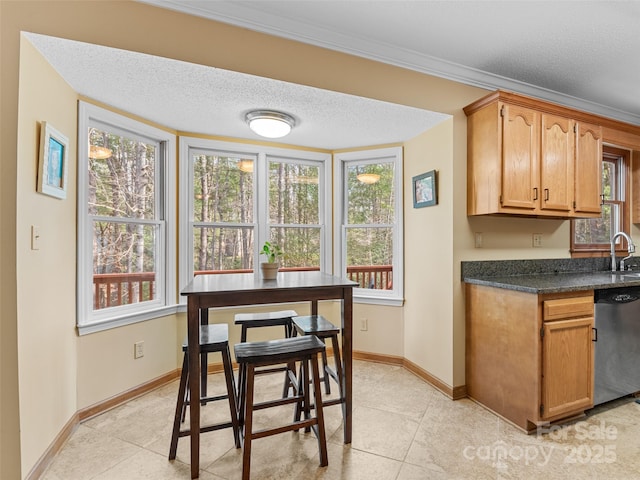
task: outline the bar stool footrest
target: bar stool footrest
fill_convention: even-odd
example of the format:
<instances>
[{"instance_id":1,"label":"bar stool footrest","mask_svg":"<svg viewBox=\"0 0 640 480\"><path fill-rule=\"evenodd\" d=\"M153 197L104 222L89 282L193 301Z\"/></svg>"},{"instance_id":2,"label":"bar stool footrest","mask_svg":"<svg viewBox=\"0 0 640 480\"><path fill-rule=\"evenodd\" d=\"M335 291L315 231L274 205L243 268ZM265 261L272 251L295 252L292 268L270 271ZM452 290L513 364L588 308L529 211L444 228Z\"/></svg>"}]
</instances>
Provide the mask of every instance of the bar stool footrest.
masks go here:
<instances>
[{"instance_id":1,"label":"bar stool footrest","mask_svg":"<svg viewBox=\"0 0 640 480\"><path fill-rule=\"evenodd\" d=\"M216 401L228 399L229 398L228 394L225 394L216 396L201 397L200 399L200 403L201 405L205 405L208 403ZM186 406L190 405L190 400L186 400L184 403L185 407Z\"/></svg>"},{"instance_id":2,"label":"bar stool footrest","mask_svg":"<svg viewBox=\"0 0 640 480\"><path fill-rule=\"evenodd\" d=\"M254 411L279 406L295 403L299 403L304 400L304 396L292 396L294 397L289 397L273 400L266 401L257 403L254 404L253 409Z\"/></svg>"},{"instance_id":3,"label":"bar stool footrest","mask_svg":"<svg viewBox=\"0 0 640 480\"><path fill-rule=\"evenodd\" d=\"M280 367L268 368L263 368L259 370L257 369L256 369L254 374L256 375L265 374L269 374L288 371L288 367L284 366Z\"/></svg>"},{"instance_id":4,"label":"bar stool footrest","mask_svg":"<svg viewBox=\"0 0 640 480\"><path fill-rule=\"evenodd\" d=\"M330 406L337 405L345 403L345 399L343 398L336 398L338 399L334 399L323 401L323 407L326 406ZM310 407L313 408L313 405Z\"/></svg>"},{"instance_id":5,"label":"bar stool footrest","mask_svg":"<svg viewBox=\"0 0 640 480\"><path fill-rule=\"evenodd\" d=\"M288 425L275 428L259 430L260 431L254 431L252 435L252 439L257 439L277 434L284 433L290 431L296 431L302 428L308 429L316 426L314 418L309 420L302 420ZM315 429L313 433L317 433Z\"/></svg>"},{"instance_id":6,"label":"bar stool footrest","mask_svg":"<svg viewBox=\"0 0 640 480\"><path fill-rule=\"evenodd\" d=\"M200 428L200 433L205 433L233 427L232 422L227 422L225 423L216 424L214 425L204 426ZM178 433L178 437L190 436L190 430L182 430Z\"/></svg>"}]
</instances>

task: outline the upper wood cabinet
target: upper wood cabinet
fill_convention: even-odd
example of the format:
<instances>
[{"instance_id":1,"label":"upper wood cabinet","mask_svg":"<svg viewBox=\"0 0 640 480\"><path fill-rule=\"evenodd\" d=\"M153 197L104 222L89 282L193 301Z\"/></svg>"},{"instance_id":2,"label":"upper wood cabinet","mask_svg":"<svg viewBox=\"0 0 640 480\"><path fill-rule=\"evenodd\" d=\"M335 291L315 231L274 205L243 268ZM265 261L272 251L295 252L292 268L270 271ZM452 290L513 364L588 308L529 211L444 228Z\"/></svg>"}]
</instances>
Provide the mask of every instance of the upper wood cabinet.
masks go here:
<instances>
[{"instance_id":1,"label":"upper wood cabinet","mask_svg":"<svg viewBox=\"0 0 640 480\"><path fill-rule=\"evenodd\" d=\"M555 212L572 212L574 174L575 138L574 130L575 124L573 120L555 115L541 114L540 190L541 189L540 209Z\"/></svg>"},{"instance_id":2,"label":"upper wood cabinet","mask_svg":"<svg viewBox=\"0 0 640 480\"><path fill-rule=\"evenodd\" d=\"M600 126L583 121L586 114L515 94L498 91L466 107L468 139L468 215L499 214L510 214L532 216L547 216L561 218L594 217L600 216L602 131Z\"/></svg>"},{"instance_id":3,"label":"upper wood cabinet","mask_svg":"<svg viewBox=\"0 0 640 480\"><path fill-rule=\"evenodd\" d=\"M602 158L602 135L600 126L583 122L576 122L576 136L575 185L574 209L576 213L592 213L599 217L601 210L601 198L602 188L601 184L602 176L601 170ZM596 197L593 192L599 192Z\"/></svg>"}]
</instances>

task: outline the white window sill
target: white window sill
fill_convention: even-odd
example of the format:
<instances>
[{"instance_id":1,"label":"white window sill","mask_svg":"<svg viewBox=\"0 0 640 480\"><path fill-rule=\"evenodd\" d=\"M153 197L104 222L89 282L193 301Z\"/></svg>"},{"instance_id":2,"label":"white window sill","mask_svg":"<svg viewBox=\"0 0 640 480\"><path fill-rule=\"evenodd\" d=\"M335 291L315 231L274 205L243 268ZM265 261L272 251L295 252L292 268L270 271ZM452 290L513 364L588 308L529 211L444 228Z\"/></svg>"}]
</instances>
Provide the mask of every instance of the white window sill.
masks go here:
<instances>
[{"instance_id":1,"label":"white window sill","mask_svg":"<svg viewBox=\"0 0 640 480\"><path fill-rule=\"evenodd\" d=\"M80 336L136 323L174 314L178 312L178 305L166 306L156 308L142 312L133 313L128 315L121 315L111 318L103 319L90 323L82 324L77 326L78 332Z\"/></svg>"},{"instance_id":2,"label":"white window sill","mask_svg":"<svg viewBox=\"0 0 640 480\"><path fill-rule=\"evenodd\" d=\"M404 299L396 297L367 296L361 296L355 293L354 292L353 301L354 303L369 304L391 306L401 307L404 303Z\"/></svg>"}]
</instances>

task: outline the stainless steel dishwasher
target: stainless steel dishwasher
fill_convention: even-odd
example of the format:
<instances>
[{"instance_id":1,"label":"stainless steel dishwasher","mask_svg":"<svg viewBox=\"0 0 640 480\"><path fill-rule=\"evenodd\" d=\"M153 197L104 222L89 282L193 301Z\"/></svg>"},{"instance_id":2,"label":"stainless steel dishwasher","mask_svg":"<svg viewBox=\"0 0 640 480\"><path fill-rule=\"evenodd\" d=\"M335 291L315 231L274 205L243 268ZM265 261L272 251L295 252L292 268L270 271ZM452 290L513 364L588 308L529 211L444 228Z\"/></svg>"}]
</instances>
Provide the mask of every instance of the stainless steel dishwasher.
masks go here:
<instances>
[{"instance_id":1,"label":"stainless steel dishwasher","mask_svg":"<svg viewBox=\"0 0 640 480\"><path fill-rule=\"evenodd\" d=\"M597 405L640 391L640 287L626 287L600 290L595 290L595 323L596 333L595 352L594 404Z\"/></svg>"}]
</instances>

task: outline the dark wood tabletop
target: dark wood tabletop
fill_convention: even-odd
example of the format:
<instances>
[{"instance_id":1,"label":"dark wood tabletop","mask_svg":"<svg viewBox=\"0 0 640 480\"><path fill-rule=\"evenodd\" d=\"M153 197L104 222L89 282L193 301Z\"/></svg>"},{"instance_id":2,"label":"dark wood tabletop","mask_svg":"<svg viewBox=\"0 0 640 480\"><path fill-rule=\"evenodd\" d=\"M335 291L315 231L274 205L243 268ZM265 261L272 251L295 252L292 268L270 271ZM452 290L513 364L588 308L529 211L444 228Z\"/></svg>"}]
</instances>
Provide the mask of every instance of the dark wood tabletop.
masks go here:
<instances>
[{"instance_id":1,"label":"dark wood tabletop","mask_svg":"<svg viewBox=\"0 0 640 480\"><path fill-rule=\"evenodd\" d=\"M181 295L186 296L194 294L212 294L253 291L278 291L284 289L293 289L327 287L351 287L358 286L357 282L317 271L296 271L294 272L279 272L277 278L272 280L266 280L262 278L259 272L253 273L197 275L182 291Z\"/></svg>"}]
</instances>

